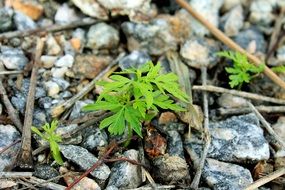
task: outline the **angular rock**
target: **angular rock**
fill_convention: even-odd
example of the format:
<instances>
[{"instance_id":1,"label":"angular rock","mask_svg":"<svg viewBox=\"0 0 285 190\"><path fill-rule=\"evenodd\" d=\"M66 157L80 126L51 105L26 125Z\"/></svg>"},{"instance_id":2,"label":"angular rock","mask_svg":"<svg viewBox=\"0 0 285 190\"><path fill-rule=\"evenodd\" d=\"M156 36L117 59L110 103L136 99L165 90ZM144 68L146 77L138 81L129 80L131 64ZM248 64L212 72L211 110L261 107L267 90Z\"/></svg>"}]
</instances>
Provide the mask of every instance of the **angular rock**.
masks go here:
<instances>
[{"instance_id":1,"label":"angular rock","mask_svg":"<svg viewBox=\"0 0 285 190\"><path fill-rule=\"evenodd\" d=\"M241 2L242 0L224 0L223 6L222 7L222 11L226 12L231 10L233 8L242 4L242 2Z\"/></svg>"},{"instance_id":2,"label":"angular rock","mask_svg":"<svg viewBox=\"0 0 285 190\"><path fill-rule=\"evenodd\" d=\"M47 38L46 42L47 48L46 46L46 51L48 55L54 55L52 56L59 55L60 51L61 53L61 48L60 46L52 35L49 35Z\"/></svg>"},{"instance_id":3,"label":"angular rock","mask_svg":"<svg viewBox=\"0 0 285 190\"><path fill-rule=\"evenodd\" d=\"M72 55L68 54L66 55L65 55L57 60L55 63L55 66L60 67L66 67L71 68L74 62L74 57Z\"/></svg>"},{"instance_id":4,"label":"angular rock","mask_svg":"<svg viewBox=\"0 0 285 190\"><path fill-rule=\"evenodd\" d=\"M26 30L34 29L37 28L37 25L31 18L24 14L19 12L15 11L15 14L13 18L14 18L14 22L16 26L17 29L21 31Z\"/></svg>"},{"instance_id":5,"label":"angular rock","mask_svg":"<svg viewBox=\"0 0 285 190\"><path fill-rule=\"evenodd\" d=\"M269 26L275 18L273 11L276 2L272 1L264 0L255 0L257 1L253 1L250 6L250 14L249 19L251 23L256 24L262 25Z\"/></svg>"},{"instance_id":6,"label":"angular rock","mask_svg":"<svg viewBox=\"0 0 285 190\"><path fill-rule=\"evenodd\" d=\"M5 179L0 179L0 189L19 189L18 184L19 183L14 182L16 181Z\"/></svg>"},{"instance_id":7,"label":"angular rock","mask_svg":"<svg viewBox=\"0 0 285 190\"><path fill-rule=\"evenodd\" d=\"M92 154L85 149L81 147L72 145L60 145L60 150L64 157L78 165L82 170L86 170L90 168L98 159ZM105 181L109 176L111 172L108 166L104 164L103 164L97 168L93 171L91 173L92 176L99 180Z\"/></svg>"},{"instance_id":8,"label":"angular rock","mask_svg":"<svg viewBox=\"0 0 285 190\"><path fill-rule=\"evenodd\" d=\"M59 24L66 24L76 21L80 19L79 17L76 13L75 9L74 9L70 7L65 3L63 5L58 8L54 18L55 22Z\"/></svg>"},{"instance_id":9,"label":"angular rock","mask_svg":"<svg viewBox=\"0 0 285 190\"><path fill-rule=\"evenodd\" d=\"M0 125L0 151L7 147L9 145L18 140L20 140L21 137L19 132L18 132L14 126L10 125ZM13 164L14 159L17 155L18 152L20 148L20 143L17 144L11 147L4 152L0 154L0 171L4 171L5 167L11 166L11 164Z\"/></svg>"},{"instance_id":10,"label":"angular rock","mask_svg":"<svg viewBox=\"0 0 285 190\"><path fill-rule=\"evenodd\" d=\"M72 70L74 73L76 78L85 78L92 79L96 77L101 71L109 65L111 61L111 57L107 56L86 55L81 54L82 55L77 55L75 58L75 62L73 65Z\"/></svg>"},{"instance_id":11,"label":"angular rock","mask_svg":"<svg viewBox=\"0 0 285 190\"><path fill-rule=\"evenodd\" d=\"M37 1L30 1L15 0L11 1L13 9L18 11L30 17L31 19L36 20L37 20L42 16L43 12L43 8L41 4L36 2Z\"/></svg>"},{"instance_id":12,"label":"angular rock","mask_svg":"<svg viewBox=\"0 0 285 190\"><path fill-rule=\"evenodd\" d=\"M242 28L244 23L243 9L241 5L235 7L222 17L221 19L225 34L227 34L227 36L233 36L237 35Z\"/></svg>"},{"instance_id":13,"label":"angular rock","mask_svg":"<svg viewBox=\"0 0 285 190\"><path fill-rule=\"evenodd\" d=\"M0 32L5 32L11 29L12 29L13 25L13 19L12 21L13 14L13 10L8 8L0 8Z\"/></svg>"},{"instance_id":14,"label":"angular rock","mask_svg":"<svg viewBox=\"0 0 285 190\"><path fill-rule=\"evenodd\" d=\"M53 97L59 93L60 92L60 88L58 84L55 82L51 81L47 81L46 83L45 81L45 87L47 91L48 95L48 96Z\"/></svg>"},{"instance_id":15,"label":"angular rock","mask_svg":"<svg viewBox=\"0 0 285 190\"><path fill-rule=\"evenodd\" d=\"M75 5L76 6L85 14L92 17L101 19L105 20L108 19L108 14L107 10L106 10L95 0L72 0L72 1ZM114 2L111 3L114 4Z\"/></svg>"},{"instance_id":16,"label":"angular rock","mask_svg":"<svg viewBox=\"0 0 285 190\"><path fill-rule=\"evenodd\" d=\"M272 127L276 134L278 134L278 135L281 139L285 139L285 117L283 116L282 116L278 118L278 120Z\"/></svg>"},{"instance_id":17,"label":"angular rock","mask_svg":"<svg viewBox=\"0 0 285 190\"><path fill-rule=\"evenodd\" d=\"M120 60L119 61L119 67L123 70L131 68L138 68L145 64L146 62L151 60L151 58L146 52L142 51L134 51Z\"/></svg>"},{"instance_id":18,"label":"angular rock","mask_svg":"<svg viewBox=\"0 0 285 190\"><path fill-rule=\"evenodd\" d=\"M84 112L83 112L82 108L88 104L94 103L94 101L89 99L82 101L77 101L73 107L71 112L70 115L69 119L75 119L81 117L79 116L84 116L82 115L86 113Z\"/></svg>"},{"instance_id":19,"label":"angular rock","mask_svg":"<svg viewBox=\"0 0 285 190\"><path fill-rule=\"evenodd\" d=\"M115 186L120 189L136 188L142 183L141 172L141 168L128 162L118 162L112 167L111 171L112 171L109 179L108 186L112 186L111 185ZM131 150L126 151L123 156L130 159L134 160L139 161L138 155L139 157L139 152L133 149L129 149Z\"/></svg>"},{"instance_id":20,"label":"angular rock","mask_svg":"<svg viewBox=\"0 0 285 190\"><path fill-rule=\"evenodd\" d=\"M253 180L251 174L249 170L237 165L218 161L213 159L207 158L206 161L202 174L202 177L210 187L214 190L225 190L227 189L242 190L246 187L253 182Z\"/></svg>"},{"instance_id":21,"label":"angular rock","mask_svg":"<svg viewBox=\"0 0 285 190\"><path fill-rule=\"evenodd\" d=\"M0 62L2 62L7 69L9 69L22 70L28 62L29 61L22 50L21 49L6 47L8 46L3 46L1 47Z\"/></svg>"},{"instance_id":22,"label":"angular rock","mask_svg":"<svg viewBox=\"0 0 285 190\"><path fill-rule=\"evenodd\" d=\"M171 130L173 131L168 131L167 146L167 153L171 156L178 156L183 159L185 159L184 154L183 144L182 139L180 135L177 131Z\"/></svg>"},{"instance_id":23,"label":"angular rock","mask_svg":"<svg viewBox=\"0 0 285 190\"><path fill-rule=\"evenodd\" d=\"M91 26L87 34L87 47L97 50L100 49L112 49L117 47L119 42L119 32L113 27L107 24L102 22Z\"/></svg>"},{"instance_id":24,"label":"angular rock","mask_svg":"<svg viewBox=\"0 0 285 190\"><path fill-rule=\"evenodd\" d=\"M83 135L83 139L82 146L83 147L87 149L92 152L97 151L98 149L98 148L107 146L108 144L108 136L104 130L101 130L97 127L91 127L93 128L88 128L84 131Z\"/></svg>"},{"instance_id":25,"label":"angular rock","mask_svg":"<svg viewBox=\"0 0 285 190\"><path fill-rule=\"evenodd\" d=\"M46 122L47 124L47 116L45 110L41 109L36 107L34 110L33 116L34 114L33 121L33 126L39 126L37 127L44 125Z\"/></svg>"},{"instance_id":26,"label":"angular rock","mask_svg":"<svg viewBox=\"0 0 285 190\"><path fill-rule=\"evenodd\" d=\"M230 94L223 94L218 98L218 102L219 106L226 108L231 108L246 107L247 105L247 100L241 97L232 95Z\"/></svg>"},{"instance_id":27,"label":"angular rock","mask_svg":"<svg viewBox=\"0 0 285 190\"><path fill-rule=\"evenodd\" d=\"M56 130L56 132L58 135L65 136L70 133L77 128L78 128L78 125L76 124L71 124L66 126L64 125L59 125L59 126ZM71 135L71 137L65 139L65 144L74 144L72 145L80 144L82 142L82 138L83 139L81 134L79 133L80 134Z\"/></svg>"},{"instance_id":28,"label":"angular rock","mask_svg":"<svg viewBox=\"0 0 285 190\"><path fill-rule=\"evenodd\" d=\"M44 68L48 69L52 68L54 64L58 58L58 57L55 56L43 55L41 57L41 62Z\"/></svg>"},{"instance_id":29,"label":"angular rock","mask_svg":"<svg viewBox=\"0 0 285 190\"><path fill-rule=\"evenodd\" d=\"M52 77L57 78L63 78L68 70L68 68L66 67L57 68L53 67L51 70Z\"/></svg>"},{"instance_id":30,"label":"angular rock","mask_svg":"<svg viewBox=\"0 0 285 190\"><path fill-rule=\"evenodd\" d=\"M61 90L64 91L70 86L70 83L62 78L53 78L52 81L58 84Z\"/></svg>"},{"instance_id":31,"label":"angular rock","mask_svg":"<svg viewBox=\"0 0 285 190\"><path fill-rule=\"evenodd\" d=\"M168 124L172 122L177 122L177 118L175 114L172 112L169 111L161 113L158 120L158 124L161 125Z\"/></svg>"},{"instance_id":32,"label":"angular rock","mask_svg":"<svg viewBox=\"0 0 285 190\"><path fill-rule=\"evenodd\" d=\"M264 136L263 131L260 127L257 119L254 114L246 114L248 115L235 116L223 121L217 122L211 122L209 125L209 131L212 137L211 144L208 153L208 157L216 159L222 161L242 163L255 162L269 159L269 143L265 140Z\"/></svg>"},{"instance_id":33,"label":"angular rock","mask_svg":"<svg viewBox=\"0 0 285 190\"><path fill-rule=\"evenodd\" d=\"M44 165L36 165L35 168L35 172L32 174L35 176L45 180L48 180L56 177L59 176L59 172L54 168L47 164L42 164ZM57 180L53 180L52 182L56 183L60 180L58 178Z\"/></svg>"}]
</instances>

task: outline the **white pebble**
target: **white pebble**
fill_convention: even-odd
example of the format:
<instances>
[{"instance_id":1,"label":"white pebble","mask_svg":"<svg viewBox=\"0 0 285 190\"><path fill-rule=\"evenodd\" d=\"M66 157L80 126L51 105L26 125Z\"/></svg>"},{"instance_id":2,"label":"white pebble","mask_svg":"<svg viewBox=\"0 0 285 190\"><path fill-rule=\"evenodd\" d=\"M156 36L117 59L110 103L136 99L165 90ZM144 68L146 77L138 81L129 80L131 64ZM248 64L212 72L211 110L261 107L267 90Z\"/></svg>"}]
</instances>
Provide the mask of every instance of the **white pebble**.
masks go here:
<instances>
[{"instance_id":1,"label":"white pebble","mask_svg":"<svg viewBox=\"0 0 285 190\"><path fill-rule=\"evenodd\" d=\"M66 67L71 68L74 62L74 59L72 55L68 54L64 56L59 59L55 62L55 66L60 67Z\"/></svg>"}]
</instances>

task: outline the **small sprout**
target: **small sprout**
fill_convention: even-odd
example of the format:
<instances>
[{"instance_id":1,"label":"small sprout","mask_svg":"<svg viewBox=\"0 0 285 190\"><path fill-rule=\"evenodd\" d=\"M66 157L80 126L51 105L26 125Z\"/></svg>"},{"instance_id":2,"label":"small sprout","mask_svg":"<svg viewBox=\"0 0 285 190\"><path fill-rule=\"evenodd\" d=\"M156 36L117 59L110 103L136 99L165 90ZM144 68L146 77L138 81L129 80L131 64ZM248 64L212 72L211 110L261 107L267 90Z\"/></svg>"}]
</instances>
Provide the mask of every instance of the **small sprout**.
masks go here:
<instances>
[{"instance_id":1,"label":"small sprout","mask_svg":"<svg viewBox=\"0 0 285 190\"><path fill-rule=\"evenodd\" d=\"M52 153L52 155L54 159L58 164L62 165L63 163L59 149L59 147L58 143L61 142L62 142L61 136L56 134L55 131L58 126L58 122L57 120L53 120L51 123L51 125L47 123L46 124L42 126L44 133L40 132L36 127L31 127L32 131L38 135L43 139L48 142L49 142L50 146L50 149Z\"/></svg>"},{"instance_id":2,"label":"small sprout","mask_svg":"<svg viewBox=\"0 0 285 190\"><path fill-rule=\"evenodd\" d=\"M271 68L272 70L273 71L277 73L285 73L285 65L281 65L283 66L276 66Z\"/></svg>"},{"instance_id":3,"label":"small sprout","mask_svg":"<svg viewBox=\"0 0 285 190\"><path fill-rule=\"evenodd\" d=\"M127 69L121 72L118 72L110 77L114 82L99 82L96 84L104 87L104 89L95 103L87 105L83 108L85 111L104 110L111 111L112 115L104 119L100 124L101 129L108 127L108 131L113 135L122 135L124 132L126 127L128 128L129 138L132 136L132 129L142 138L141 126L141 122L151 120L158 112L158 108L169 109L175 111L186 111L185 109L176 104L170 97L170 95L187 103L189 98L187 94L180 89L178 82L178 78L174 73L160 74L161 65L158 62L155 66L150 60L142 67L138 69ZM131 74L135 77L131 79L124 76L126 74Z\"/></svg>"},{"instance_id":4,"label":"small sprout","mask_svg":"<svg viewBox=\"0 0 285 190\"><path fill-rule=\"evenodd\" d=\"M225 69L226 71L229 75L230 82L229 83L231 88L237 87L240 89L243 84L244 83L248 83L255 77L263 71L265 66L264 64L260 64L259 66L256 66L252 64L248 61L247 56L238 52L224 51L216 53L218 56L225 57L233 61L233 66L231 67L226 67Z\"/></svg>"}]
</instances>

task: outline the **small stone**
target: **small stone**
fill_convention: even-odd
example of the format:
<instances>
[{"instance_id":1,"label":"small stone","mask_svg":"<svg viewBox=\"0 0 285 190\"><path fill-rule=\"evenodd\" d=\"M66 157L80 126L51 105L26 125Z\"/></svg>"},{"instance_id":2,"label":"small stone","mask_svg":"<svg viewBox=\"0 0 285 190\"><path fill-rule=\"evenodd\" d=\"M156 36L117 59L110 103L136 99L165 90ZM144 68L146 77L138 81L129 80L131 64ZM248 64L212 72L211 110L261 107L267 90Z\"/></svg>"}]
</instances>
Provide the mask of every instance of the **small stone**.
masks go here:
<instances>
[{"instance_id":1,"label":"small stone","mask_svg":"<svg viewBox=\"0 0 285 190\"><path fill-rule=\"evenodd\" d=\"M63 5L58 8L54 18L55 22L59 24L68 24L72 22L80 20L80 19L76 13L75 9L74 9L70 7L65 3Z\"/></svg>"},{"instance_id":2,"label":"small stone","mask_svg":"<svg viewBox=\"0 0 285 190\"><path fill-rule=\"evenodd\" d=\"M230 94L223 94L218 98L218 102L219 106L226 108L231 108L246 107L247 105L247 100L241 97L232 95Z\"/></svg>"},{"instance_id":3,"label":"small stone","mask_svg":"<svg viewBox=\"0 0 285 190\"><path fill-rule=\"evenodd\" d=\"M41 57L41 62L44 68L48 69L52 68L54 64L58 58L58 57L55 56L43 55Z\"/></svg>"},{"instance_id":4,"label":"small stone","mask_svg":"<svg viewBox=\"0 0 285 190\"><path fill-rule=\"evenodd\" d=\"M72 39L70 41L71 44L76 51L77 52L83 53L82 52L86 41L85 37L86 33L82 28L77 28L77 30L76 28L72 34Z\"/></svg>"},{"instance_id":5,"label":"small stone","mask_svg":"<svg viewBox=\"0 0 285 190\"><path fill-rule=\"evenodd\" d=\"M97 18L104 20L107 20L108 18L108 14L107 10L106 10L95 0L72 0L72 1L74 4L76 6L85 14L92 17Z\"/></svg>"},{"instance_id":6,"label":"small stone","mask_svg":"<svg viewBox=\"0 0 285 190\"><path fill-rule=\"evenodd\" d=\"M62 78L53 78L52 81L58 84L61 90L64 91L70 86L70 83Z\"/></svg>"},{"instance_id":7,"label":"small stone","mask_svg":"<svg viewBox=\"0 0 285 190\"><path fill-rule=\"evenodd\" d=\"M282 116L278 118L278 120L272 127L276 134L278 134L278 135L281 139L285 139L285 117L283 116Z\"/></svg>"},{"instance_id":8,"label":"small stone","mask_svg":"<svg viewBox=\"0 0 285 190\"><path fill-rule=\"evenodd\" d=\"M14 142L18 140L20 140L21 137L19 132L18 132L14 126L10 125L0 125L0 151L1 151L8 146ZM14 159L17 155L18 152L20 148L20 143L19 143L6 150L4 153L0 154L0 171L4 171L5 167L11 166L11 164L13 164Z\"/></svg>"},{"instance_id":9,"label":"small stone","mask_svg":"<svg viewBox=\"0 0 285 190\"><path fill-rule=\"evenodd\" d=\"M160 125L167 124L172 122L176 122L177 120L177 119L176 115L172 112L162 112L160 116L158 122Z\"/></svg>"},{"instance_id":10,"label":"small stone","mask_svg":"<svg viewBox=\"0 0 285 190\"><path fill-rule=\"evenodd\" d=\"M244 23L243 22L244 18L243 13L243 9L241 5L235 7L226 14L221 18L221 21L224 22L223 26L225 34L226 34L229 36L233 36L237 35L242 28Z\"/></svg>"},{"instance_id":11,"label":"small stone","mask_svg":"<svg viewBox=\"0 0 285 190\"><path fill-rule=\"evenodd\" d=\"M158 178L164 182L176 182L190 177L189 175L187 162L183 159L177 156L170 156L167 154L164 155L156 158L152 161L155 168L154 167L154 172Z\"/></svg>"},{"instance_id":12,"label":"small stone","mask_svg":"<svg viewBox=\"0 0 285 190\"><path fill-rule=\"evenodd\" d=\"M101 190L100 186L92 179L88 178L89 177L85 177L83 178L71 189L76 190ZM66 176L65 179L65 181L69 181L70 182L66 184L72 184L70 183L75 181L75 179L76 179L80 177L81 176L74 176L72 180L72 177L68 176Z\"/></svg>"},{"instance_id":13,"label":"small stone","mask_svg":"<svg viewBox=\"0 0 285 190\"><path fill-rule=\"evenodd\" d=\"M56 133L61 136L67 135L68 133L70 134L71 132L77 128L78 128L78 125L76 124L69 124L71 125L63 126L65 125L61 125L56 129ZM65 144L80 144L82 142L82 138L83 139L81 134L77 134L75 135L71 135L71 137L65 139Z\"/></svg>"},{"instance_id":14,"label":"small stone","mask_svg":"<svg viewBox=\"0 0 285 190\"><path fill-rule=\"evenodd\" d=\"M71 120L74 119L79 118L80 116L84 116L82 115L86 113L83 113L82 108L88 104L94 103L94 101L92 100L87 100L89 99L82 101L77 101L74 105L70 114L69 120L70 118Z\"/></svg>"},{"instance_id":15,"label":"small stone","mask_svg":"<svg viewBox=\"0 0 285 190\"><path fill-rule=\"evenodd\" d=\"M0 179L0 189L19 189L18 185L17 187L18 183L14 182L16 181L5 179Z\"/></svg>"},{"instance_id":16,"label":"small stone","mask_svg":"<svg viewBox=\"0 0 285 190\"><path fill-rule=\"evenodd\" d=\"M18 30L22 31L27 30L33 29L37 28L37 25L31 18L24 14L19 12L15 11L15 14L13 18L14 18L14 22Z\"/></svg>"},{"instance_id":17,"label":"small stone","mask_svg":"<svg viewBox=\"0 0 285 190\"><path fill-rule=\"evenodd\" d=\"M33 126L39 126L37 127L44 125L46 122L47 124L47 118L45 110L37 108L35 108L33 115L34 115L33 122Z\"/></svg>"},{"instance_id":18,"label":"small stone","mask_svg":"<svg viewBox=\"0 0 285 190\"><path fill-rule=\"evenodd\" d=\"M79 52L82 46L82 44L79 38L72 38L71 40L70 38L70 43L74 50L77 50L75 51Z\"/></svg>"},{"instance_id":19,"label":"small stone","mask_svg":"<svg viewBox=\"0 0 285 190\"><path fill-rule=\"evenodd\" d=\"M12 2L12 6L14 9L15 10L20 12L28 16L32 19L34 20L38 20L42 15L43 13L43 9L42 5L38 3L35 1L30 1L32 0L27 1L19 0L14 0L10 2Z\"/></svg>"},{"instance_id":20,"label":"small stone","mask_svg":"<svg viewBox=\"0 0 285 190\"><path fill-rule=\"evenodd\" d=\"M141 168L137 165L134 165L128 162L118 162L113 166L111 170L111 174L109 179L108 186L112 186L111 185L115 186L120 189L137 188L142 182ZM139 152L133 149L129 150L124 152L123 156L129 159L136 160L134 161L139 161Z\"/></svg>"},{"instance_id":21,"label":"small stone","mask_svg":"<svg viewBox=\"0 0 285 190\"><path fill-rule=\"evenodd\" d=\"M202 176L208 185L214 190L223 190L227 189L242 190L244 189L253 182L253 180L251 174L249 170L237 165L229 163L221 162L213 159L207 158L206 161L205 166L203 170Z\"/></svg>"},{"instance_id":22,"label":"small stone","mask_svg":"<svg viewBox=\"0 0 285 190\"><path fill-rule=\"evenodd\" d=\"M148 52L140 51L133 51L128 55L124 57L120 60L119 61L119 67L123 70L131 68L138 68L144 65L146 62L151 60L151 57L146 53Z\"/></svg>"},{"instance_id":23,"label":"small stone","mask_svg":"<svg viewBox=\"0 0 285 190\"><path fill-rule=\"evenodd\" d=\"M55 62L55 66L60 67L66 67L71 68L73 64L74 60L73 56L69 54L66 55L60 58Z\"/></svg>"},{"instance_id":24,"label":"small stone","mask_svg":"<svg viewBox=\"0 0 285 190\"><path fill-rule=\"evenodd\" d=\"M118 190L120 189L113 185L110 186L108 186L104 189L107 190Z\"/></svg>"},{"instance_id":25,"label":"small stone","mask_svg":"<svg viewBox=\"0 0 285 190\"><path fill-rule=\"evenodd\" d=\"M272 13L274 8L275 2L274 5L272 1L264 0L255 0L257 1L253 1L250 6L250 14L249 19L251 23L256 24L262 25L269 26L275 18L274 14Z\"/></svg>"},{"instance_id":26,"label":"small stone","mask_svg":"<svg viewBox=\"0 0 285 190\"><path fill-rule=\"evenodd\" d=\"M93 79L105 68L109 65L111 61L111 57L107 56L86 55L81 54L80 54L75 57L75 61L72 67L72 70L77 78L86 78Z\"/></svg>"},{"instance_id":27,"label":"small stone","mask_svg":"<svg viewBox=\"0 0 285 190\"><path fill-rule=\"evenodd\" d=\"M242 0L224 0L223 7L222 5L222 10L225 12L229 11L233 8L242 4L241 3Z\"/></svg>"},{"instance_id":28,"label":"small stone","mask_svg":"<svg viewBox=\"0 0 285 190\"><path fill-rule=\"evenodd\" d=\"M171 156L178 156L183 159L185 159L184 154L183 144L181 136L179 133L179 132L172 130L173 131L168 131L167 146L167 153Z\"/></svg>"},{"instance_id":29,"label":"small stone","mask_svg":"<svg viewBox=\"0 0 285 190\"><path fill-rule=\"evenodd\" d=\"M65 74L68 70L68 68L67 67L55 68L54 67L51 69L52 77L57 78L63 78Z\"/></svg>"},{"instance_id":30,"label":"small stone","mask_svg":"<svg viewBox=\"0 0 285 190\"><path fill-rule=\"evenodd\" d=\"M46 47L47 51L47 54L50 55L59 55L60 51L61 53L61 48L58 44L54 37L51 35L49 35L46 41L47 49Z\"/></svg>"},{"instance_id":31,"label":"small stone","mask_svg":"<svg viewBox=\"0 0 285 190\"><path fill-rule=\"evenodd\" d=\"M5 32L10 30L11 28L12 30L13 24L13 19L12 21L13 14L13 10L9 8L0 8L0 32Z\"/></svg>"},{"instance_id":32,"label":"small stone","mask_svg":"<svg viewBox=\"0 0 285 190\"><path fill-rule=\"evenodd\" d=\"M48 96L53 97L59 93L60 92L60 88L58 84L57 83L52 81L47 81L49 82L45 82L45 88L47 89L48 95Z\"/></svg>"},{"instance_id":33,"label":"small stone","mask_svg":"<svg viewBox=\"0 0 285 190\"><path fill-rule=\"evenodd\" d=\"M81 147L72 145L60 145L60 150L64 157L78 165L84 171L90 168L93 164L97 162L98 160L94 155L90 153L85 149ZM108 166L104 164L102 164L102 165L98 167L93 171L91 173L92 176L99 180L106 181L109 176L111 172Z\"/></svg>"},{"instance_id":34,"label":"small stone","mask_svg":"<svg viewBox=\"0 0 285 190\"><path fill-rule=\"evenodd\" d=\"M97 23L99 24L92 25L89 30L87 34L87 47L98 50L99 49L112 49L117 47L119 42L119 32L113 27L105 23Z\"/></svg>"},{"instance_id":35,"label":"small stone","mask_svg":"<svg viewBox=\"0 0 285 190\"><path fill-rule=\"evenodd\" d=\"M91 127L93 128L88 128L84 131L83 135L83 139L82 146L83 147L87 149L92 152L97 151L98 151L98 148L107 146L108 144L108 136L104 130L101 130L97 127Z\"/></svg>"},{"instance_id":36,"label":"small stone","mask_svg":"<svg viewBox=\"0 0 285 190\"><path fill-rule=\"evenodd\" d=\"M186 63L190 66L198 69L204 66L211 68L217 64L219 60L220 59L216 56L216 52L218 52L220 48L219 47L219 43L211 39L200 38L198 37L193 37L189 39L182 45L182 46L180 50L180 55L185 59Z\"/></svg>"},{"instance_id":37,"label":"small stone","mask_svg":"<svg viewBox=\"0 0 285 190\"><path fill-rule=\"evenodd\" d=\"M22 50L21 49L6 47L8 46L3 46L1 47L1 51L2 53L0 55L0 62L2 62L7 69L11 69L20 70L24 69L25 66L29 61Z\"/></svg>"},{"instance_id":38,"label":"small stone","mask_svg":"<svg viewBox=\"0 0 285 190\"><path fill-rule=\"evenodd\" d=\"M56 177L59 176L59 172L54 168L47 164L42 164L44 165L36 165L35 168L35 172L32 174L35 176L45 180L48 180ZM56 183L60 180L58 179L54 180L52 182Z\"/></svg>"}]
</instances>

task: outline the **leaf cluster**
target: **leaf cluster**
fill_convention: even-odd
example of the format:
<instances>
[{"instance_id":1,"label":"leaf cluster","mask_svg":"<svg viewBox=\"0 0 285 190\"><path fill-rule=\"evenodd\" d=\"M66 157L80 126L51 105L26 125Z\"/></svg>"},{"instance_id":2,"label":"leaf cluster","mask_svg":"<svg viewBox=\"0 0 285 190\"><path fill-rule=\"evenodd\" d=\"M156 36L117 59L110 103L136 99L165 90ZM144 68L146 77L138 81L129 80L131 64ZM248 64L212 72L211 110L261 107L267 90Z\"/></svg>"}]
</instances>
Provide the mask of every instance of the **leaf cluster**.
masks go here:
<instances>
[{"instance_id":1,"label":"leaf cluster","mask_svg":"<svg viewBox=\"0 0 285 190\"><path fill-rule=\"evenodd\" d=\"M277 73L285 73L285 65L280 65L282 66L276 66L271 68L272 70L273 71Z\"/></svg>"},{"instance_id":2,"label":"leaf cluster","mask_svg":"<svg viewBox=\"0 0 285 190\"><path fill-rule=\"evenodd\" d=\"M224 51L220 52L218 52L217 55L223 57L227 58L233 61L233 66L231 67L226 67L225 69L228 74L229 72L229 77L230 81L229 83L231 88L233 88L237 86L240 88L243 84L244 83L248 83L256 76L263 71L265 66L264 64L260 64L259 66L256 66L252 64L248 61L247 56L238 52Z\"/></svg>"},{"instance_id":3,"label":"leaf cluster","mask_svg":"<svg viewBox=\"0 0 285 190\"><path fill-rule=\"evenodd\" d=\"M58 126L58 121L56 120L54 120L50 123L52 124L47 123L41 127L43 129L44 133L41 132L38 128L34 127L31 128L32 131L38 135L43 139L48 142L49 142L50 146L50 148L53 157L56 162L61 165L63 164L63 161L61 157L58 143L61 142L62 142L61 136L56 134L55 131Z\"/></svg>"},{"instance_id":4,"label":"leaf cluster","mask_svg":"<svg viewBox=\"0 0 285 190\"><path fill-rule=\"evenodd\" d=\"M100 129L108 127L109 132L114 135L120 135L124 133L126 125L128 126L133 130L142 138L141 126L141 122L152 119L158 112L159 108L177 111L185 111L185 109L179 106L171 99L170 95L180 100L187 102L189 97L180 88L178 82L178 78L174 73L160 74L161 65L158 62L155 66L150 60L142 67L138 69L127 69L121 72L116 72L115 75L109 76L114 82L100 82L96 84L104 87L104 89L94 104L89 104L83 108L85 111L106 110L114 114L106 118L100 123ZM123 75L129 75L133 76L133 79L129 79Z\"/></svg>"}]
</instances>

